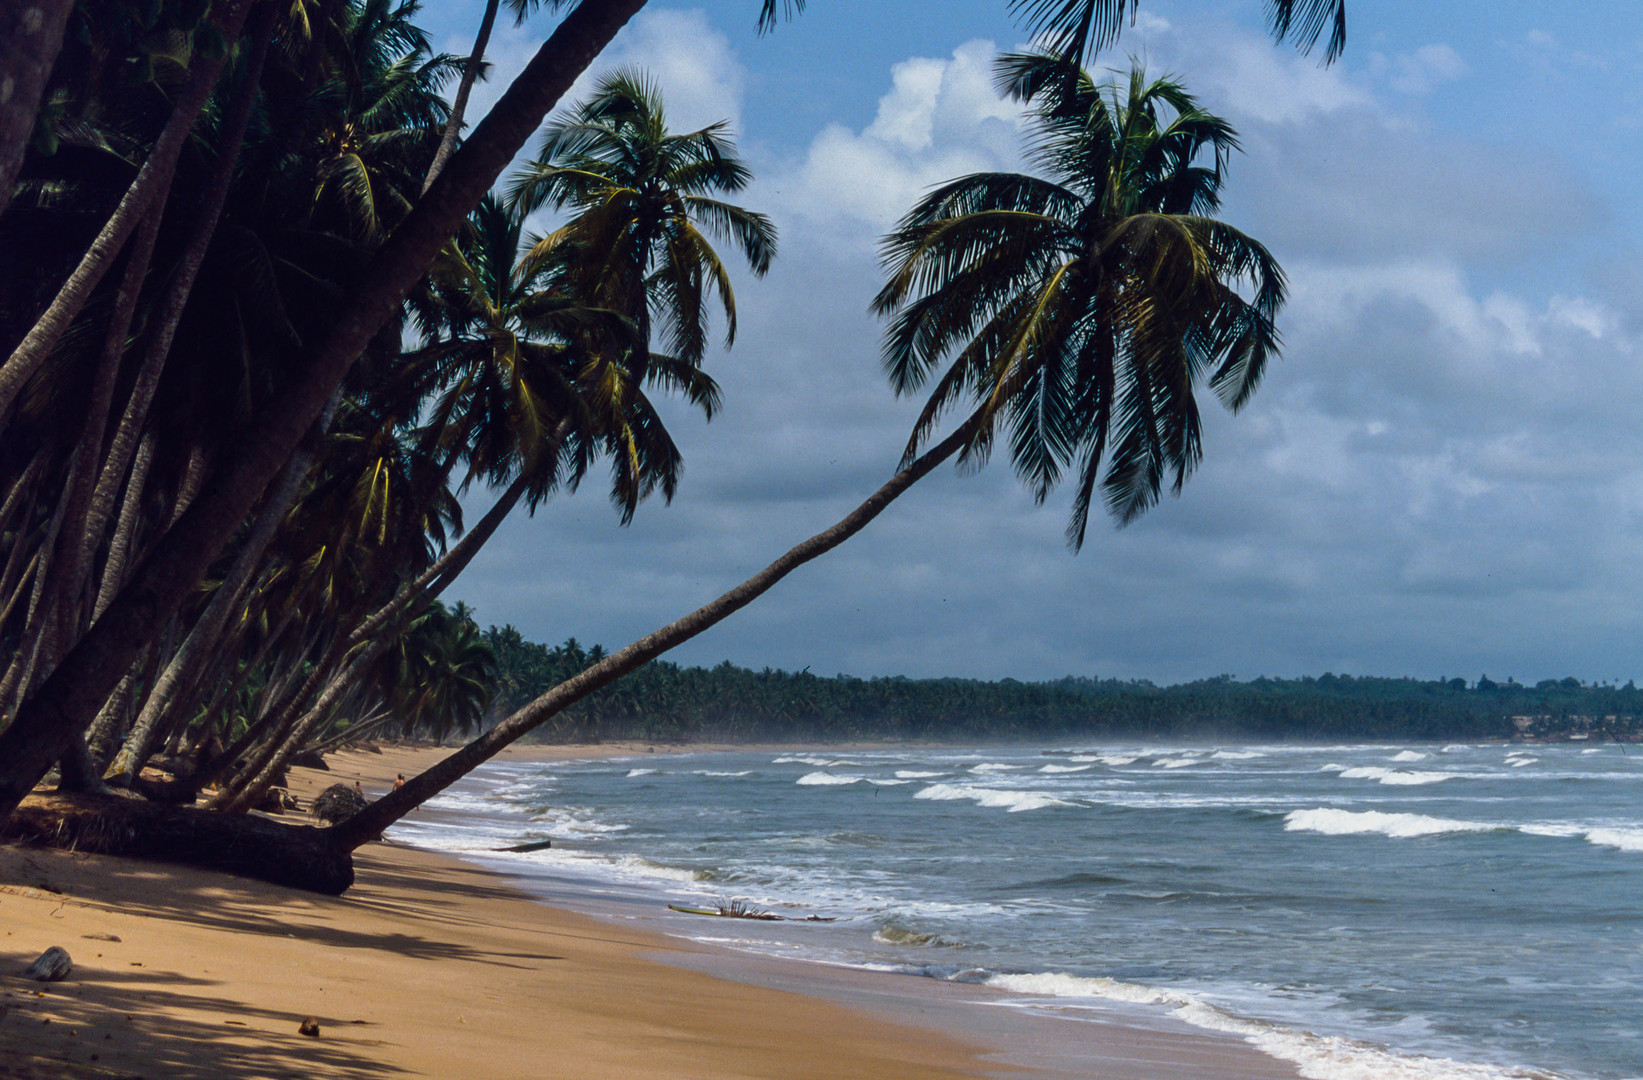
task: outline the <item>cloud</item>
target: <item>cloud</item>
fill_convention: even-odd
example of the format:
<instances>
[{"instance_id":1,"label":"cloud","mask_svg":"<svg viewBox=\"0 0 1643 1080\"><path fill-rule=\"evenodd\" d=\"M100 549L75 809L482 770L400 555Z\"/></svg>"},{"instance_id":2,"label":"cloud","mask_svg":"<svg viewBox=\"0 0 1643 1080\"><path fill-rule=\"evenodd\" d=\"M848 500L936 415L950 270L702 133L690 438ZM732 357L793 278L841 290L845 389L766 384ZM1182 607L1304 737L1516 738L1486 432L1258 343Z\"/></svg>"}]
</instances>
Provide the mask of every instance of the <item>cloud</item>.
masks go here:
<instances>
[{"instance_id":1,"label":"cloud","mask_svg":"<svg viewBox=\"0 0 1643 1080\"><path fill-rule=\"evenodd\" d=\"M1371 69L1384 71L1392 89L1401 94L1417 95L1428 94L1440 85L1459 80L1469 73L1470 68L1452 47L1442 43L1423 46L1413 51L1400 53L1388 60L1379 54L1374 54L1371 59Z\"/></svg>"},{"instance_id":2,"label":"cloud","mask_svg":"<svg viewBox=\"0 0 1643 1080\"><path fill-rule=\"evenodd\" d=\"M948 58L911 58L892 66L890 89L880 98L874 121L858 131L836 122L824 126L797 160L777 169L765 186L785 214L824 228L833 242L864 249L869 246L934 185L966 173L1019 167L1021 106L1001 99L992 87L992 62L997 50L992 41L974 40L958 46Z\"/></svg>"},{"instance_id":3,"label":"cloud","mask_svg":"<svg viewBox=\"0 0 1643 1080\"><path fill-rule=\"evenodd\" d=\"M1631 414L1643 391L1643 312L1628 251L1585 284L1569 252L1608 223L1610 210L1554 153L1509 137L1490 142L1431 111L1443 83L1470 77L1458 50L1426 44L1325 68L1248 30L1203 20L1184 8L1168 21L1144 13L1126 37L1155 73L1177 72L1207 107L1235 121L1247 151L1232 163L1225 217L1272 247L1291 277L1284 355L1242 416L1205 404L1205 463L1184 492L1123 531L1095 527L1080 557L1064 550L1065 492L1038 508L1001 459L976 475L932 474L840 550L795 573L764 598L674 656L853 672L1038 677L1075 673L1177 679L1221 672L1290 674L1328 670L1429 675L1612 675L1632 667L1629 645L1643 630L1643 564L1634 555L1643 520L1643 433ZM974 169L1021 168L1019 113L991 91L991 42L977 37L949 51L912 50L877 70L872 116L829 117L809 130L746 133L757 181L741 202L776 215L784 254L765 281L736 277L743 329L735 350L709 359L728 406L710 426L674 406L665 414L689 465L675 506L645 505L631 529L619 529L594 477L577 497L552 500L533 520L512 520L456 588L489 621L513 621L531 636L622 644L707 600L848 510L891 473L918 404L890 396L876 361L880 328L865 312L879 279L872 243L931 185ZM663 75L676 117L742 116L743 87L761 84L760 60L738 54L701 13L664 13L674 22L636 22L614 59L644 59Z\"/></svg>"}]
</instances>

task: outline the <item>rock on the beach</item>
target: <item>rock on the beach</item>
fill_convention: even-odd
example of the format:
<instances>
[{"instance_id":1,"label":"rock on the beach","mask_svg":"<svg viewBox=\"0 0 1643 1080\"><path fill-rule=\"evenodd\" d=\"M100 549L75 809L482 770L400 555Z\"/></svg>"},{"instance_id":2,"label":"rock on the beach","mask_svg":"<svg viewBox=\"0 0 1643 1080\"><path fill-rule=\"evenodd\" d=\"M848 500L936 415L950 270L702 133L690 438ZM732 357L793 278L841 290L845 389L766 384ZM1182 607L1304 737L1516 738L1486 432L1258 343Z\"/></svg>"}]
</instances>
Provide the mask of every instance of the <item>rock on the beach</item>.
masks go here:
<instances>
[{"instance_id":1,"label":"rock on the beach","mask_svg":"<svg viewBox=\"0 0 1643 1080\"><path fill-rule=\"evenodd\" d=\"M300 1024L298 1030L301 1035L317 1038L320 1034L320 1026L316 1017L312 1016L307 1016Z\"/></svg>"},{"instance_id":2,"label":"rock on the beach","mask_svg":"<svg viewBox=\"0 0 1643 1080\"><path fill-rule=\"evenodd\" d=\"M72 961L67 951L57 945L49 948L28 967L23 977L36 981L51 982L59 981L67 977L73 966Z\"/></svg>"}]
</instances>

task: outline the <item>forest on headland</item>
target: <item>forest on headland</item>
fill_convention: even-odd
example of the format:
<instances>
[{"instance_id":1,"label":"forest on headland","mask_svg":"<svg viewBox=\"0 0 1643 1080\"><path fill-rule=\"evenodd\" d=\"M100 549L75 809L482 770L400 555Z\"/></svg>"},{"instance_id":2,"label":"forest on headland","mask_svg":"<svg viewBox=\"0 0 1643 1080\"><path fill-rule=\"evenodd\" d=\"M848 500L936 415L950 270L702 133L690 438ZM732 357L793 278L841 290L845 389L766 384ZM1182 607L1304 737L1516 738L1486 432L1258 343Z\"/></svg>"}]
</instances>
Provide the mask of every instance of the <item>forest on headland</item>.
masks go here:
<instances>
[{"instance_id":1,"label":"forest on headland","mask_svg":"<svg viewBox=\"0 0 1643 1080\"><path fill-rule=\"evenodd\" d=\"M572 706L532 737L540 742L629 739L665 741L843 741L861 739L1000 741L1099 739L1243 739L1320 741L1344 739L1474 740L1516 738L1638 741L1642 737L1643 691L1633 685L1586 684L1572 677L1526 685L1513 680L1419 679L1325 674L1316 677L1235 679L1228 674L1164 687L1140 680L1074 677L1038 682L957 678L859 677L739 667L728 661L707 669L658 659ZM495 709L502 716L605 656L601 646L584 647L573 638L553 647L528 641L513 626L491 627L482 636L496 658Z\"/></svg>"}]
</instances>

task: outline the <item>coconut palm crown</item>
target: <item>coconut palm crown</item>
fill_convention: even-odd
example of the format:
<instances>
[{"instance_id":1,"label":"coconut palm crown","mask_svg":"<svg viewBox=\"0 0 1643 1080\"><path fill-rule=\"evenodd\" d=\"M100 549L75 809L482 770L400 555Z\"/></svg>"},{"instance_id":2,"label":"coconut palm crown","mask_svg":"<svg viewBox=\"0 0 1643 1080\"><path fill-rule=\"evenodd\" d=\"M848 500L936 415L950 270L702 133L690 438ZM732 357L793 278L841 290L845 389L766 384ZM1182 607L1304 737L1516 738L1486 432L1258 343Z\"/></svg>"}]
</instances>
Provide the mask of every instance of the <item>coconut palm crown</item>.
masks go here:
<instances>
[{"instance_id":1,"label":"coconut palm crown","mask_svg":"<svg viewBox=\"0 0 1643 1080\"><path fill-rule=\"evenodd\" d=\"M734 294L727 268L702 230L737 247L756 276L763 276L775 255L776 229L768 217L714 197L744 190L752 174L738 157L725 121L688 133L670 133L658 86L637 71L619 69L602 78L589 98L567 116L545 128L537 159L513 177L508 198L523 214L546 208L575 210L575 219L541 239L530 254L560 263L560 279L588 302L623 312L640 325L645 343L654 320L663 350L685 364L699 365L706 350L707 305L716 294L726 320L726 344L733 342L737 323ZM647 372L642 357L633 374L635 383L643 385Z\"/></svg>"},{"instance_id":2,"label":"coconut palm crown","mask_svg":"<svg viewBox=\"0 0 1643 1080\"><path fill-rule=\"evenodd\" d=\"M984 462L1001 428L1007 435L1014 468L1041 502L1070 469L1078 483L1066 535L1074 550L1082 545L1096 488L1119 523L1128 523L1155 503L1166 481L1177 494L1201 456L1201 420L1193 389L1204 381L1234 411L1249 400L1280 343L1273 321L1285 298L1284 274L1264 246L1214 217L1227 160L1238 145L1232 126L1202 109L1178 83L1133 69L1127 79L1101 87L1083 70L1070 80L1063 59L1049 52L1003 56L997 78L1002 92L1029 103L1029 158L1046 176L988 172L959 178L928 193L882 243L889 278L872 307L892 319L883 348L883 363L897 393L912 395L934 380L905 452L910 462L947 410L968 399L970 432L959 462Z\"/></svg>"}]
</instances>

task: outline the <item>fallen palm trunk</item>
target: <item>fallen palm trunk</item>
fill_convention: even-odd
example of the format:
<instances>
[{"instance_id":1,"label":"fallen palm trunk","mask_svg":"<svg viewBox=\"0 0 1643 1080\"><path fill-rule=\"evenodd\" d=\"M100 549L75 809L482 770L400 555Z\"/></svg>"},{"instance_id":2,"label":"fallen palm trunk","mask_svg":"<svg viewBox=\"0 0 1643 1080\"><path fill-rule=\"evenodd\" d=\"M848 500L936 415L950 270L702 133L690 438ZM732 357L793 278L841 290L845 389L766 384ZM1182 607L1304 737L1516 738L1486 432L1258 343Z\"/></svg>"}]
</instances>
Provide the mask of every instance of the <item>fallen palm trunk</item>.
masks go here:
<instances>
[{"instance_id":1,"label":"fallen palm trunk","mask_svg":"<svg viewBox=\"0 0 1643 1080\"><path fill-rule=\"evenodd\" d=\"M329 895L339 895L354 882L351 854L330 842L321 828L280 823L253 815L229 815L182 807L158 805L120 797L75 795L31 798L17 808L0 828L0 838L62 849L156 860L205 868Z\"/></svg>"}]
</instances>

